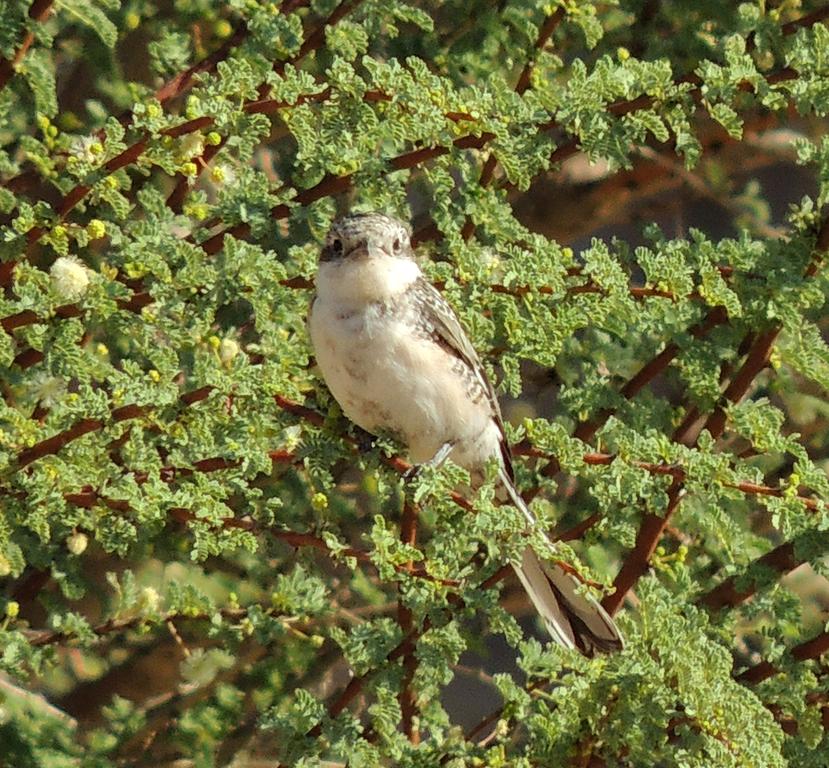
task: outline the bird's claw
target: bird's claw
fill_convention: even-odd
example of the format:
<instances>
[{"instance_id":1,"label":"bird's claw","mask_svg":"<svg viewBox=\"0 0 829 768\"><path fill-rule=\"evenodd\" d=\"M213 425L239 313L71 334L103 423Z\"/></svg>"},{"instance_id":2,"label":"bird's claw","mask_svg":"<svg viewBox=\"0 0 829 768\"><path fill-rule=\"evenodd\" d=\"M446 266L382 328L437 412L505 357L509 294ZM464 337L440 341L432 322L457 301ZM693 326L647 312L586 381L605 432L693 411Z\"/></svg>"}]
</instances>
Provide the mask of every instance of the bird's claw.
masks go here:
<instances>
[{"instance_id":1,"label":"bird's claw","mask_svg":"<svg viewBox=\"0 0 829 768\"><path fill-rule=\"evenodd\" d=\"M354 437L358 451L363 454L370 452L376 446L376 436L365 430L355 425L354 432Z\"/></svg>"},{"instance_id":2,"label":"bird's claw","mask_svg":"<svg viewBox=\"0 0 829 768\"><path fill-rule=\"evenodd\" d=\"M422 470L423 465L419 464L413 464L408 469L403 472L402 476L403 482L409 483L413 481L418 477Z\"/></svg>"},{"instance_id":3,"label":"bird's claw","mask_svg":"<svg viewBox=\"0 0 829 768\"><path fill-rule=\"evenodd\" d=\"M422 471L425 466L434 469L438 469L444 463L454 447L456 441L448 441L439 448L432 458L427 461L420 464L414 464L405 471L402 476L405 482L410 482L416 478Z\"/></svg>"}]
</instances>

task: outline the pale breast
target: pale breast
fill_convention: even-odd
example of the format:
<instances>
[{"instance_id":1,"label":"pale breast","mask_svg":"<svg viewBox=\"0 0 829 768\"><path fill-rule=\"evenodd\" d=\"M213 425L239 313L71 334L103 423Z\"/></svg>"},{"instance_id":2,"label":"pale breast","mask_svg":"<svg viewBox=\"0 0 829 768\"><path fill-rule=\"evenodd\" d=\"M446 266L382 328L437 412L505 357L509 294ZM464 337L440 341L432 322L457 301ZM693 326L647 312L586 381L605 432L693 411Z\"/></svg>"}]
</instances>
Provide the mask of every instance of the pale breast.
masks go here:
<instances>
[{"instance_id":1,"label":"pale breast","mask_svg":"<svg viewBox=\"0 0 829 768\"><path fill-rule=\"evenodd\" d=\"M497 453L497 429L493 433L491 409L485 397L478 395L466 364L412 325L412 318L404 311L393 311L383 303L370 304L359 311L346 311L318 298L311 314L310 331L319 366L327 385L347 416L365 430L374 433L395 432L409 448L412 461L419 463L430 459L444 442L457 442L452 459L464 465L479 465L486 457Z\"/></svg>"}]
</instances>

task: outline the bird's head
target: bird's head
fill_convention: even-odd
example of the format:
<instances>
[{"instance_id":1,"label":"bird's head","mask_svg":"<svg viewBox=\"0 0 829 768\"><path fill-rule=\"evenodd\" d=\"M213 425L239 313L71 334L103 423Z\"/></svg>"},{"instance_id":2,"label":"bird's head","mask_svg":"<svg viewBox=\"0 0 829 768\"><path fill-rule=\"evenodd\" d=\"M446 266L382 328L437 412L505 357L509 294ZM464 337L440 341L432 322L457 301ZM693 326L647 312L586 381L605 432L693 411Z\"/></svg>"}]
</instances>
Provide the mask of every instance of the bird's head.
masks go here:
<instances>
[{"instance_id":1,"label":"bird's head","mask_svg":"<svg viewBox=\"0 0 829 768\"><path fill-rule=\"evenodd\" d=\"M331 227L320 255L316 284L317 295L352 307L367 303L386 302L405 291L421 274L412 249L408 226L398 219L381 213L372 212L348 215L335 221Z\"/></svg>"},{"instance_id":2,"label":"bird's head","mask_svg":"<svg viewBox=\"0 0 829 768\"><path fill-rule=\"evenodd\" d=\"M347 215L335 221L332 225L320 256L320 262L332 262L384 256L397 259L413 259L413 254L410 241L409 227L397 218L376 212Z\"/></svg>"}]
</instances>

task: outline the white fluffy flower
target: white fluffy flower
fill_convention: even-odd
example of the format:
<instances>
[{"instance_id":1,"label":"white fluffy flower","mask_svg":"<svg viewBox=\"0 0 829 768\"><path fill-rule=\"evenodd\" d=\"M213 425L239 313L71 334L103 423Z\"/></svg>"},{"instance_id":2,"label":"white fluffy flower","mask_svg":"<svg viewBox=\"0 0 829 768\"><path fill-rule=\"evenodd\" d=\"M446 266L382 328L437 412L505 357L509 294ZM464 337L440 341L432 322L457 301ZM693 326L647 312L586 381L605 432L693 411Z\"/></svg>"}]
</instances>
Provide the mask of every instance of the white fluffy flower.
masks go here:
<instances>
[{"instance_id":1,"label":"white fluffy flower","mask_svg":"<svg viewBox=\"0 0 829 768\"><path fill-rule=\"evenodd\" d=\"M59 296L69 300L76 300L82 297L86 291L90 281L89 271L77 258L61 256L55 261L50 270L52 285Z\"/></svg>"},{"instance_id":2,"label":"white fluffy flower","mask_svg":"<svg viewBox=\"0 0 829 768\"><path fill-rule=\"evenodd\" d=\"M63 399L66 394L66 386L65 382L62 378L49 375L48 373L42 372L34 378L32 385L32 389L39 403L45 408L50 409Z\"/></svg>"},{"instance_id":3,"label":"white fluffy flower","mask_svg":"<svg viewBox=\"0 0 829 768\"><path fill-rule=\"evenodd\" d=\"M104 150L99 139L93 136L83 136L81 137L76 137L72 142L70 146L70 153L79 160L90 163L96 163Z\"/></svg>"},{"instance_id":4,"label":"white fluffy flower","mask_svg":"<svg viewBox=\"0 0 829 768\"><path fill-rule=\"evenodd\" d=\"M179 144L179 151L182 158L190 159L202 155L204 151L204 137L197 132L187 134L180 139Z\"/></svg>"}]
</instances>

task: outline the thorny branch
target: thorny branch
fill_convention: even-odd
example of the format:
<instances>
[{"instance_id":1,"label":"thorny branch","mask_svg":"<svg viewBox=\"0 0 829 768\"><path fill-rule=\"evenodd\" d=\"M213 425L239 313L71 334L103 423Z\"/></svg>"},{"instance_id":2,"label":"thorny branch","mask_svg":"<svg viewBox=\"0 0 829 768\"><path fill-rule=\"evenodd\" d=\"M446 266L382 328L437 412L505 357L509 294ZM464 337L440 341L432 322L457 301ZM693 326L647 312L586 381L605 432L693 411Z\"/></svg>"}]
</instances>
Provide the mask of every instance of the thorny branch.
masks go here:
<instances>
[{"instance_id":1,"label":"thorny branch","mask_svg":"<svg viewBox=\"0 0 829 768\"><path fill-rule=\"evenodd\" d=\"M30 29L25 35L20 45L11 60L0 56L0 91L4 88L12 77L17 66L23 59L34 41L34 34ZM51 13L54 0L34 0L28 14L33 23L41 23L47 20Z\"/></svg>"},{"instance_id":2,"label":"thorny branch","mask_svg":"<svg viewBox=\"0 0 829 768\"><path fill-rule=\"evenodd\" d=\"M746 360L723 394L724 399L735 403L743 397L760 371L764 368L778 331L772 328L758 335L752 344ZM644 568L655 543L660 538L672 510L681 498L682 469L642 463L642 467L654 472L671 476L676 490L671 496L668 515L644 523L639 533L643 538L641 545L639 539L632 555L639 556L645 551ZM21 469L41 457L56 453L74 439L102 428L104 424L99 420L85 419L68 430L37 444L18 455L18 465ZM621 392L624 397L631 398L663 371L680 351L671 343L623 387ZM321 197L348 189L351 177L328 177L311 189L300 193L297 199L300 204L306 204ZM701 599L701 603L714 607L733 605L747 597L746 593L737 592L731 579L724 582ZM398 156L390 162L390 170L412 168L450 150L443 147L418 149ZM791 650L791 657L798 661L815 658L829 649L829 638L824 632L806 643L802 643ZM409 630L401 642L387 657L387 661L415 659L412 652L418 636L402 611L399 616L402 629L408 621ZM329 704L329 716L336 717L360 692L368 674L351 681L344 691ZM786 543L761 558L759 562L782 570L789 569L794 564L792 544ZM296 546L311 546L321 550L329 550L322 540L309 534L281 532L282 539ZM764 662L739 674L739 679L752 683L768 678L778 670L769 662ZM106 168L110 172L134 163L145 147L138 143L111 161ZM585 441L590 440L612 412L603 412L590 421L579 426L574 435ZM725 427L724 401L709 417L704 427L716 437L721 435ZM787 33L829 17L829 7L785 25L782 29ZM741 483L733 486L748 494L783 496L785 491L769 486ZM286 410L319 424L321 417L309 409L283 399L278 404ZM723 310L716 307L699 327L699 338L713 327L728 321ZM194 69L172 80L163 98L169 98L188 88ZM142 417L146 413L135 405L111 411L112 422ZM77 188L74 195L70 192L59 207L60 216L64 216L88 193ZM226 468L232 465L217 457L194 464L195 471L212 471ZM41 320L21 314L2 319L5 331ZM612 105L609 110L614 114L622 115L634 109L648 106L641 98L624 104ZM479 138L465 137L456 141L456 146L478 148L485 146L493 137L485 135ZM557 12L548 17L539 35L538 48L542 47L555 28ZM14 69L8 62L0 60L0 87L6 84ZM522 93L529 83L532 62L528 62L515 89ZM221 246L221 238L228 232L222 232L205 242L207 253L216 252ZM557 149L556 160L578 151L578 144L572 142ZM587 454L584 459L589 463L609 463L614 458L598 454ZM627 579L631 587L639 574L633 569L631 579L617 578L619 602L623 599L622 587ZM255 108L261 111L275 111L286 105L260 101ZM129 626L118 627L116 622L94 628L95 633L114 632ZM71 306L57 310L58 317L75 317L81 311ZM402 459L391 457L385 462L398 471L405 471L406 465ZM818 250L826 251L827 226L824 222L818 241ZM302 47L311 46L301 56L321 42L321 27L315 31L319 40L308 37ZM807 497L796 497L806 506L812 509L819 508L823 503ZM404 719L409 737L415 742L411 709L408 721L404 708ZM481 177L482 184L488 183L494 171L494 159L490 155L484 169L492 162L492 168ZM362 561L368 558L367 553L350 548L345 553ZM35 19L34 8L46 6L44 13L48 15L50 3L42 0L33 4L31 15ZM226 44L221 51L214 54L212 66L233 47ZM13 63L22 58L31 43L24 40ZM182 395L183 403L195 402L207 396L202 387L203 397L192 398L194 393ZM273 214L279 217L288 216L287 206L277 206ZM174 510L173 516L187 521L187 511ZM555 474L558 469L554 461L547 466L546 473ZM414 544L414 529L407 534L405 514L403 536L411 535ZM781 79L791 76L790 72L781 72L776 76ZM181 135L181 126L168 135ZM543 41L542 36L548 25L552 25ZM355 3L342 3L338 9ZM238 230L237 234L249 234L244 230ZM234 45L241 39L234 35ZM95 501L102 499L95 494ZM287 456L281 460L293 460Z\"/></svg>"},{"instance_id":3,"label":"thorny branch","mask_svg":"<svg viewBox=\"0 0 829 768\"><path fill-rule=\"evenodd\" d=\"M603 604L611 614L619 608L627 593L647 570L650 559L684 493L681 481L675 478L668 494L668 504L662 515L646 513L636 538L635 546L626 558L614 583L615 591L604 599ZM720 402L705 423L704 427L715 441L722 435L726 425L725 404L740 402L748 392L757 376L767 365L775 341L781 330L780 326L775 326L757 334L742 365L724 392ZM829 217L823 219L816 241L815 253L806 274L811 277L823 257L829 237Z\"/></svg>"},{"instance_id":4,"label":"thorny branch","mask_svg":"<svg viewBox=\"0 0 829 768\"><path fill-rule=\"evenodd\" d=\"M534 54L541 51L565 15L565 6L560 6L554 11L548 14L539 30L533 49ZM497 164L497 160L494 153L490 151L483 166L479 179L479 187L486 188L492 181ZM515 87L515 92L521 96L529 87L534 66L534 57L531 56L522 70ZM475 229L474 221L468 216L461 231L461 235L464 240L468 240L474 235Z\"/></svg>"},{"instance_id":5,"label":"thorny branch","mask_svg":"<svg viewBox=\"0 0 829 768\"><path fill-rule=\"evenodd\" d=\"M415 721L417 714L416 694L413 687L413 680L417 667L417 661L414 651L414 641L408 643L403 653L404 674L398 699L401 708L402 728L412 744L418 744L420 740L419 730ZM410 546L415 546L417 542L418 510L416 505L408 498L404 504L403 515L401 521L401 541ZM398 603L397 616L401 631L404 637L411 635L414 629L412 612L403 601L402 596L398 594ZM410 560L405 567L410 570L415 566ZM397 587L399 593L403 586L401 582Z\"/></svg>"}]
</instances>

